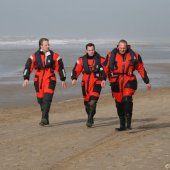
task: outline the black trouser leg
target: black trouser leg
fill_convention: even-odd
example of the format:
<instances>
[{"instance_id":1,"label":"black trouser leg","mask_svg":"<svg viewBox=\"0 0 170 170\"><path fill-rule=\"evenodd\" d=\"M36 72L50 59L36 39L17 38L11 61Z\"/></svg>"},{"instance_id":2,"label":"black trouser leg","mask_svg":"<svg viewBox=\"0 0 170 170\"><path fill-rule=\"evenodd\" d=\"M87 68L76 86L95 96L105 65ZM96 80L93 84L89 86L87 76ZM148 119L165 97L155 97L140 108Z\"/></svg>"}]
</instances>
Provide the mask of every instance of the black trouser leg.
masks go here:
<instances>
[{"instance_id":1,"label":"black trouser leg","mask_svg":"<svg viewBox=\"0 0 170 170\"><path fill-rule=\"evenodd\" d=\"M89 115L89 105L88 101L84 101L84 104L87 115Z\"/></svg>"},{"instance_id":2,"label":"black trouser leg","mask_svg":"<svg viewBox=\"0 0 170 170\"><path fill-rule=\"evenodd\" d=\"M126 129L125 124L126 123L125 120L124 105L124 103L122 102L118 102L116 101L117 114L118 114L120 122L120 128L116 128L117 131L122 131Z\"/></svg>"},{"instance_id":3,"label":"black trouser leg","mask_svg":"<svg viewBox=\"0 0 170 170\"><path fill-rule=\"evenodd\" d=\"M37 100L40 106L41 111L43 114L43 98L37 98Z\"/></svg>"},{"instance_id":4,"label":"black trouser leg","mask_svg":"<svg viewBox=\"0 0 170 170\"><path fill-rule=\"evenodd\" d=\"M43 117L48 120L49 120L49 113L50 109L53 96L53 94L47 93L44 94L43 103Z\"/></svg>"},{"instance_id":5,"label":"black trouser leg","mask_svg":"<svg viewBox=\"0 0 170 170\"><path fill-rule=\"evenodd\" d=\"M127 129L131 129L132 114L133 106L133 100L132 96L126 96L123 98L124 106L124 110L127 123Z\"/></svg>"},{"instance_id":6,"label":"black trouser leg","mask_svg":"<svg viewBox=\"0 0 170 170\"><path fill-rule=\"evenodd\" d=\"M94 119L93 118L96 112L96 110L97 100L91 100L88 102L89 108L89 112L88 119L86 124L88 127L92 127L92 126L94 123Z\"/></svg>"},{"instance_id":7,"label":"black trouser leg","mask_svg":"<svg viewBox=\"0 0 170 170\"><path fill-rule=\"evenodd\" d=\"M93 124L94 122L94 118L93 120L95 113L96 115L96 112L97 100L91 100L89 103L89 114L90 118L92 121Z\"/></svg>"},{"instance_id":8,"label":"black trouser leg","mask_svg":"<svg viewBox=\"0 0 170 170\"><path fill-rule=\"evenodd\" d=\"M131 129L132 113L133 107L133 102L125 102L124 104L124 108L127 122L127 129Z\"/></svg>"},{"instance_id":9,"label":"black trouser leg","mask_svg":"<svg viewBox=\"0 0 170 170\"><path fill-rule=\"evenodd\" d=\"M96 105L95 108L94 107L92 114L93 116L93 118L96 113Z\"/></svg>"},{"instance_id":10,"label":"black trouser leg","mask_svg":"<svg viewBox=\"0 0 170 170\"><path fill-rule=\"evenodd\" d=\"M47 93L46 94L45 92L44 97L42 101L42 103L40 103L42 114L42 118L40 124L41 125L45 125L49 124L49 113L50 109L53 96L53 94Z\"/></svg>"}]
</instances>

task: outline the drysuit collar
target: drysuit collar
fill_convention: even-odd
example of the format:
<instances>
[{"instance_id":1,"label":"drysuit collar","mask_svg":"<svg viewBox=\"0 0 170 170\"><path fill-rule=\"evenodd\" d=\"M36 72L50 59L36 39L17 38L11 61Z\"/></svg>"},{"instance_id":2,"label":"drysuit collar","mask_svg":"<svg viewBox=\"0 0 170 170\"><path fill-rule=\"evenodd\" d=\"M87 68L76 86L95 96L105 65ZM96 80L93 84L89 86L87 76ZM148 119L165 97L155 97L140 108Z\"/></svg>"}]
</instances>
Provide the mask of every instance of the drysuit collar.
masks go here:
<instances>
[{"instance_id":1,"label":"drysuit collar","mask_svg":"<svg viewBox=\"0 0 170 170\"><path fill-rule=\"evenodd\" d=\"M50 49L48 52L44 52L42 49L38 49L40 50L40 53L42 53L46 55L47 56L51 55Z\"/></svg>"},{"instance_id":2,"label":"drysuit collar","mask_svg":"<svg viewBox=\"0 0 170 170\"><path fill-rule=\"evenodd\" d=\"M93 56L89 56L87 52L86 56L87 54L87 58L94 58L97 54L96 50Z\"/></svg>"}]
</instances>

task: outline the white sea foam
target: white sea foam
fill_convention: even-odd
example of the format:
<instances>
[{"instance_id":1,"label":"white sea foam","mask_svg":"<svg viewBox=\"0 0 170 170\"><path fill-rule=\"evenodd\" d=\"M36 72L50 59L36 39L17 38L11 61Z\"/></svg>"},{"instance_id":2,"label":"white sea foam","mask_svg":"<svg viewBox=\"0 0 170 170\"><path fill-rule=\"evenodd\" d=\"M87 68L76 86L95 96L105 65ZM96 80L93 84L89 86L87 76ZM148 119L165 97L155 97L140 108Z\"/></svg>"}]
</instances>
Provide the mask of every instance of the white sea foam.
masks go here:
<instances>
[{"instance_id":1,"label":"white sea foam","mask_svg":"<svg viewBox=\"0 0 170 170\"><path fill-rule=\"evenodd\" d=\"M111 44L117 44L118 40L116 39L90 39L86 38L82 39L62 39L50 38L50 44L53 45L78 45L85 44L91 42L92 42L98 45ZM39 39L40 38L34 38L16 37L0 37L0 46L32 46L37 46ZM146 42L130 42L130 44L143 45L150 45Z\"/></svg>"},{"instance_id":2,"label":"white sea foam","mask_svg":"<svg viewBox=\"0 0 170 170\"><path fill-rule=\"evenodd\" d=\"M1 71L0 75L0 79L3 78L17 77L22 76L23 68L24 67L17 69L18 70L13 70L9 71L5 70L3 72Z\"/></svg>"}]
</instances>

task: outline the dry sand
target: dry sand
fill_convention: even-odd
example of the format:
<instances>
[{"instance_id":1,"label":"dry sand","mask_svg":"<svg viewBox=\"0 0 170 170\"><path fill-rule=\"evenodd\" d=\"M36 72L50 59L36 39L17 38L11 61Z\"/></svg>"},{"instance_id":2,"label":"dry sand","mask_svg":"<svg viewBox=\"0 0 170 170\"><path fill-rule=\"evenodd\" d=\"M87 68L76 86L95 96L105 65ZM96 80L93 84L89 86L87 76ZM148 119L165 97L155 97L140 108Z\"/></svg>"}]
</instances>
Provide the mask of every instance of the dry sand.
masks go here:
<instances>
[{"instance_id":1,"label":"dry sand","mask_svg":"<svg viewBox=\"0 0 170 170\"><path fill-rule=\"evenodd\" d=\"M137 170L141 169L150 170L163 170L170 169L170 88L158 88L148 92L145 90L139 90L134 97L133 131L115 132L115 128L119 125L115 109L115 106L110 94L106 95L102 95L98 103L97 112L95 119L95 127L90 129L85 127L86 117L82 99L78 99L70 101L53 103L50 114L50 126L45 127L41 127L38 125L40 118L39 106L16 107L4 108L0 108L0 169L5 170Z\"/></svg>"}]
</instances>

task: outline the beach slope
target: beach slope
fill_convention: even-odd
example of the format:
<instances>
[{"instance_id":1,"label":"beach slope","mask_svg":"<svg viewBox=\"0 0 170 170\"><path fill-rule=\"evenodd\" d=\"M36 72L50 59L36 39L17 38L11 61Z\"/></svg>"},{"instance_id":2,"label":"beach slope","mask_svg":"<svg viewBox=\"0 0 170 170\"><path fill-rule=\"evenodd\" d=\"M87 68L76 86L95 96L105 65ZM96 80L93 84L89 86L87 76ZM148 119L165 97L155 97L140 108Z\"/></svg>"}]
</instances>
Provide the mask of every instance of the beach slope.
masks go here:
<instances>
[{"instance_id":1,"label":"beach slope","mask_svg":"<svg viewBox=\"0 0 170 170\"><path fill-rule=\"evenodd\" d=\"M40 115L39 106L0 108L0 169L5 170L80 170L134 170L138 169L157 170L170 169L170 88L158 88L148 92L145 90L139 90L134 97L133 131L115 132L115 128L119 126L119 122L116 113L114 102L110 94L102 95L98 103L97 109L97 113L95 117L95 127L90 129L85 126L86 118L82 99L71 100L63 102L53 102L50 115L50 126L44 127L39 127Z\"/></svg>"}]
</instances>

